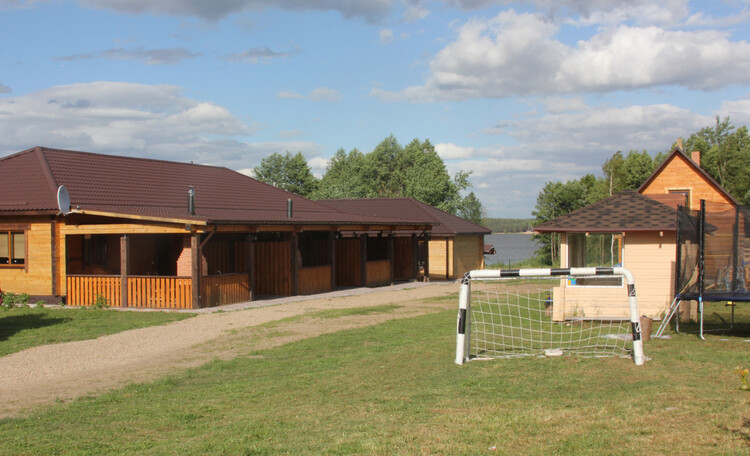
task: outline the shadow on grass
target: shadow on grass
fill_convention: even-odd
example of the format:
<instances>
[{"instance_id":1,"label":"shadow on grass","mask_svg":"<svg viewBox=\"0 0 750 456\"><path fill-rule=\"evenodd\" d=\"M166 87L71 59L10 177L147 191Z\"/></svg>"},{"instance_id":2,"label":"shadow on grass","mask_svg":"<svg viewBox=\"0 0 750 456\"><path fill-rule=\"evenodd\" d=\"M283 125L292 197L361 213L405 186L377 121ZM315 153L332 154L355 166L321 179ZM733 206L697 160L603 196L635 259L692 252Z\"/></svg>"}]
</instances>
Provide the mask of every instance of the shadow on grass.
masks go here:
<instances>
[{"instance_id":1,"label":"shadow on grass","mask_svg":"<svg viewBox=\"0 0 750 456\"><path fill-rule=\"evenodd\" d=\"M8 339L13 335L23 330L34 329L65 323L72 320L71 318L52 317L42 314L24 314L20 315L0 316L0 341L4 341Z\"/></svg>"}]
</instances>

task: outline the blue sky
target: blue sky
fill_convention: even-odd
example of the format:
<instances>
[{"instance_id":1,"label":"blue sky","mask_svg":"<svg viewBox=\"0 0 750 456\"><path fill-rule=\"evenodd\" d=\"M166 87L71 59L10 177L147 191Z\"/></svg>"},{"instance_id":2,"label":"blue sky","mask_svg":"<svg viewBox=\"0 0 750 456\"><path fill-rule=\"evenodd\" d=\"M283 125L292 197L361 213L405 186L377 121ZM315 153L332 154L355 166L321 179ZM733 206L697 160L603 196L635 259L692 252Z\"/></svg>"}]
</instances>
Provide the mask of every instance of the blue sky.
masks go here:
<instances>
[{"instance_id":1,"label":"blue sky","mask_svg":"<svg viewBox=\"0 0 750 456\"><path fill-rule=\"evenodd\" d=\"M38 145L103 153L211 164L248 172L270 153L301 150L317 175L324 173L327 160L340 148L368 152L391 133L404 145L415 138L431 140L451 171L470 170L473 189L491 217L530 217L539 191L548 182L601 174L601 164L617 150L665 151L676 140L713 123L715 115L730 116L735 125L750 125L750 0L694 2L685 0L535 0L520 2L501 0L161 0L0 0L0 157Z\"/></svg>"}]
</instances>

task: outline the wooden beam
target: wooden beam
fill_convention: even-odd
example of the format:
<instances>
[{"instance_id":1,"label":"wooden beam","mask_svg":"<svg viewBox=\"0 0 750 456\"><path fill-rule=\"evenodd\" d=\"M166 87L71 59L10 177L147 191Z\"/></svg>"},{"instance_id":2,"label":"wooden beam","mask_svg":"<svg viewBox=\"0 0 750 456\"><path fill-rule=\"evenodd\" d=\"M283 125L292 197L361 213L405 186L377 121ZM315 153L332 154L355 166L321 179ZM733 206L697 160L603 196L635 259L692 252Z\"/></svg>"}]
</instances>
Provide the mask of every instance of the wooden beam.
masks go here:
<instances>
[{"instance_id":1,"label":"wooden beam","mask_svg":"<svg viewBox=\"0 0 750 456\"><path fill-rule=\"evenodd\" d=\"M191 270L192 292L192 309L199 309L201 304L200 299L200 294L201 264L202 256L200 250L200 234L194 233L191 237L191 263L192 261Z\"/></svg>"},{"instance_id":2,"label":"wooden beam","mask_svg":"<svg viewBox=\"0 0 750 456\"><path fill-rule=\"evenodd\" d=\"M254 239L252 235L248 235L246 238L246 253L245 251L246 270L249 274L249 284L251 291L251 295L254 300L255 294L255 244Z\"/></svg>"},{"instance_id":3,"label":"wooden beam","mask_svg":"<svg viewBox=\"0 0 750 456\"><path fill-rule=\"evenodd\" d=\"M129 307L128 296L128 285L129 263L129 238L127 235L123 235L120 239L120 269L121 291L121 298L120 307Z\"/></svg>"},{"instance_id":4,"label":"wooden beam","mask_svg":"<svg viewBox=\"0 0 750 456\"><path fill-rule=\"evenodd\" d=\"M52 217L50 224L50 234L51 238L50 243L51 247L50 251L51 269L51 295L56 295L57 283L58 279L57 268L58 265L57 260L57 242L56 229L57 223L55 217ZM28 255L26 258L28 259Z\"/></svg>"},{"instance_id":5,"label":"wooden beam","mask_svg":"<svg viewBox=\"0 0 750 456\"><path fill-rule=\"evenodd\" d=\"M389 233L387 240L388 255L390 262L390 270L389 281L392 286L394 279L394 238L393 233Z\"/></svg>"},{"instance_id":6,"label":"wooden beam","mask_svg":"<svg viewBox=\"0 0 750 456\"><path fill-rule=\"evenodd\" d=\"M412 277L415 282L418 278L418 243L416 233L412 233L411 236L412 260Z\"/></svg>"},{"instance_id":7,"label":"wooden beam","mask_svg":"<svg viewBox=\"0 0 750 456\"><path fill-rule=\"evenodd\" d=\"M150 221L171 223L185 225L185 224L198 225L205 225L208 223L204 220L186 219L149 216L143 216L110 212L89 210L76 210L75 213L83 215L92 215L108 217L122 218L136 220Z\"/></svg>"}]
</instances>

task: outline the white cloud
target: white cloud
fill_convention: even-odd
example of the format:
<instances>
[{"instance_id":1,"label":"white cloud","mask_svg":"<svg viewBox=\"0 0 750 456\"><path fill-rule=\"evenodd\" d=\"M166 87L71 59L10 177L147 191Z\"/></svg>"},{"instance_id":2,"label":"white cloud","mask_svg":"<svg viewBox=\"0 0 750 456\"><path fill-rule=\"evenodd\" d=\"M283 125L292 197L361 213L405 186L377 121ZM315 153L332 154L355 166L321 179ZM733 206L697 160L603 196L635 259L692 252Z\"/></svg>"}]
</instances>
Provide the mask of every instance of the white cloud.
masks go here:
<instances>
[{"instance_id":1,"label":"white cloud","mask_svg":"<svg viewBox=\"0 0 750 456\"><path fill-rule=\"evenodd\" d=\"M297 141L247 143L241 139L253 133L253 129L226 109L214 103L192 99L183 96L179 87L167 85L150 85L116 82L95 82L57 86L20 96L0 98L0 135L3 139L0 156L26 149L37 145L97 152L213 164L239 169L254 165L269 153L300 150L306 153L320 153L322 147L314 143Z\"/></svg>"},{"instance_id":2,"label":"white cloud","mask_svg":"<svg viewBox=\"0 0 750 456\"><path fill-rule=\"evenodd\" d=\"M388 44L392 43L395 39L394 32L392 29L382 29L379 33L379 42L382 44Z\"/></svg>"},{"instance_id":3,"label":"white cloud","mask_svg":"<svg viewBox=\"0 0 750 456\"><path fill-rule=\"evenodd\" d=\"M86 59L134 60L138 60L150 65L161 64L179 64L184 60L200 56L200 54L191 52L183 48L143 49L145 48L129 49L117 48L98 52L77 54L68 56L58 57L57 60L68 61Z\"/></svg>"},{"instance_id":4,"label":"white cloud","mask_svg":"<svg viewBox=\"0 0 750 456\"><path fill-rule=\"evenodd\" d=\"M442 100L452 101L479 98L505 98L514 96L545 95L637 89L666 85L676 85L699 90L716 90L732 84L748 84L750 71L750 45L745 41L730 41L729 34L717 31L674 31L651 27L630 27L625 25L601 31L588 40L579 41L575 46L568 46L557 40L560 26L537 15L517 13L510 9L489 20L471 20L461 27L455 40L440 51L430 63L431 74L423 85L409 87L397 93L377 88L372 89L371 94L385 100L394 101L430 102Z\"/></svg>"},{"instance_id":5,"label":"white cloud","mask_svg":"<svg viewBox=\"0 0 750 456\"><path fill-rule=\"evenodd\" d=\"M342 99L338 91L324 87L318 87L309 94L305 95L289 91L283 91L276 94L277 98L286 99L305 99L316 102L338 102Z\"/></svg>"},{"instance_id":6,"label":"white cloud","mask_svg":"<svg viewBox=\"0 0 750 456\"><path fill-rule=\"evenodd\" d=\"M475 149L471 147L464 147L451 143L439 143L434 146L436 151L440 157L444 160L458 159L472 157L470 156L474 155Z\"/></svg>"},{"instance_id":7,"label":"white cloud","mask_svg":"<svg viewBox=\"0 0 750 456\"><path fill-rule=\"evenodd\" d=\"M280 52L274 51L267 47L254 47L250 49L239 53L230 54L223 59L233 62L244 62L253 64L266 63L273 59L284 58L297 55L301 52L299 48L297 48L291 51Z\"/></svg>"}]
</instances>

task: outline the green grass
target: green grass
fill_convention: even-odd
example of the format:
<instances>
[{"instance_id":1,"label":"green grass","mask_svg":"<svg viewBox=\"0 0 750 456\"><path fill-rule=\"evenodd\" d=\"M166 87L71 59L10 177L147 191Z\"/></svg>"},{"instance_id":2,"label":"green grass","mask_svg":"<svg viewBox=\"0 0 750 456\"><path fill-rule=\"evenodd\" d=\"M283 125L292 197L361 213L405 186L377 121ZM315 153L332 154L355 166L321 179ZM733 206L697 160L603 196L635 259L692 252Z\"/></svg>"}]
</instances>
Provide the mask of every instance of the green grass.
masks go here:
<instances>
[{"instance_id":1,"label":"green grass","mask_svg":"<svg viewBox=\"0 0 750 456\"><path fill-rule=\"evenodd\" d=\"M0 356L2 356L35 346L56 343L90 339L131 329L164 324L173 321L189 318L193 314L160 312L128 312L102 309L68 308L41 308L17 307L12 309L0 308Z\"/></svg>"},{"instance_id":2,"label":"green grass","mask_svg":"<svg viewBox=\"0 0 750 456\"><path fill-rule=\"evenodd\" d=\"M454 365L456 311L447 311L304 340L229 361L218 361L151 383L134 385L104 395L44 408L24 418L0 420L0 454L145 454L341 455L428 454L461 455L648 454L745 455L750 447L750 393L741 390L735 366L750 363L748 336L710 336L703 342L693 335L679 334L668 340L651 340L644 345L651 362L639 367L624 359L582 359L571 357L473 362L463 366Z\"/></svg>"}]
</instances>

